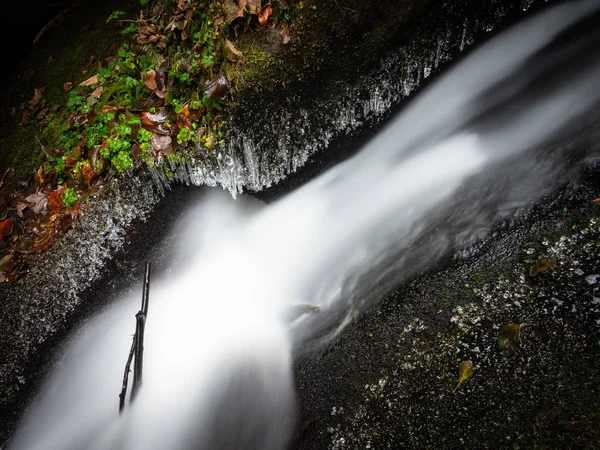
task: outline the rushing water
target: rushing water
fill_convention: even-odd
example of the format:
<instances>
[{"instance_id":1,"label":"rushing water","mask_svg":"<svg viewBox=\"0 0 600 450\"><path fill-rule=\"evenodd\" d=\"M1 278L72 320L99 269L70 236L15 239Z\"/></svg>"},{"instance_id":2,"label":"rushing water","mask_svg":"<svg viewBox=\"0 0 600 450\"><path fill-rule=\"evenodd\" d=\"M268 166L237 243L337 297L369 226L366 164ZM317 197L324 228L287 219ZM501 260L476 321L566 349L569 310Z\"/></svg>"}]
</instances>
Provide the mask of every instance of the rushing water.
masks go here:
<instances>
[{"instance_id":1,"label":"rushing water","mask_svg":"<svg viewBox=\"0 0 600 450\"><path fill-rule=\"evenodd\" d=\"M563 162L582 157L570 154L571 146L555 144L570 131L580 132L600 100L600 32L590 22L600 5L594 0L561 5L496 37L478 49L419 96L360 153L284 199L266 207L246 197L234 201L216 192L191 207L177 231L178 256L169 275L152 282L145 348L144 381L137 398L120 417L117 408L123 368L131 340L133 317L140 304L140 292L129 293L75 334L40 393L27 412L9 448L16 449L263 449L285 448L293 426L295 408L291 367L294 351L327 342L381 294L399 282L425 269L450 250L460 251L484 237L494 225L549 192L570 175ZM318 305L320 312L308 311L305 304Z\"/></svg>"}]
</instances>

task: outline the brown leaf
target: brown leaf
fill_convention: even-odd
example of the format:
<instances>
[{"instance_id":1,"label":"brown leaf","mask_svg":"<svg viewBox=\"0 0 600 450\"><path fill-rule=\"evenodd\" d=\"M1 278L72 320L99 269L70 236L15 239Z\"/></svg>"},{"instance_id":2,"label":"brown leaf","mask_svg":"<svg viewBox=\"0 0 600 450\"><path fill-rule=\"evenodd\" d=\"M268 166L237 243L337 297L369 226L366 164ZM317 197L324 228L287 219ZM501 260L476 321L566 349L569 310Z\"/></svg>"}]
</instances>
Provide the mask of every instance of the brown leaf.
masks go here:
<instances>
[{"instance_id":1,"label":"brown leaf","mask_svg":"<svg viewBox=\"0 0 600 450\"><path fill-rule=\"evenodd\" d=\"M539 260L530 267L529 276L534 277L543 272L555 266L556 260L557 260L556 256L549 257L543 258Z\"/></svg>"},{"instance_id":2,"label":"brown leaf","mask_svg":"<svg viewBox=\"0 0 600 450\"><path fill-rule=\"evenodd\" d=\"M89 96L87 100L87 104L90 105L98 101L100 98L102 94L103 90L103 86L98 86Z\"/></svg>"},{"instance_id":3,"label":"brown leaf","mask_svg":"<svg viewBox=\"0 0 600 450\"><path fill-rule=\"evenodd\" d=\"M259 11L258 16L259 23L261 26L265 26L272 15L273 14L273 10L272 6L269 2Z\"/></svg>"},{"instance_id":4,"label":"brown leaf","mask_svg":"<svg viewBox=\"0 0 600 450\"><path fill-rule=\"evenodd\" d=\"M34 94L33 98L29 101L29 109L33 111L37 109L40 104L42 100L42 95L45 90L45 88L41 88L37 89L38 88L34 89Z\"/></svg>"},{"instance_id":5,"label":"brown leaf","mask_svg":"<svg viewBox=\"0 0 600 450\"><path fill-rule=\"evenodd\" d=\"M455 392L460 386L463 383L473 375L474 371L474 366L471 360L463 360L459 365L459 378L458 383L452 392Z\"/></svg>"},{"instance_id":6,"label":"brown leaf","mask_svg":"<svg viewBox=\"0 0 600 450\"><path fill-rule=\"evenodd\" d=\"M285 45L289 43L291 39L289 31L289 25L287 21L284 21L281 28L280 34L282 41L283 44Z\"/></svg>"},{"instance_id":7,"label":"brown leaf","mask_svg":"<svg viewBox=\"0 0 600 450\"><path fill-rule=\"evenodd\" d=\"M17 203L16 209L17 211L17 215L22 218L23 218L23 210L28 207L27 203L24 203L20 202L22 203Z\"/></svg>"},{"instance_id":8,"label":"brown leaf","mask_svg":"<svg viewBox=\"0 0 600 450\"><path fill-rule=\"evenodd\" d=\"M79 84L79 86L90 86L96 84L98 84L99 80L98 78L98 74L95 75L91 77Z\"/></svg>"},{"instance_id":9,"label":"brown leaf","mask_svg":"<svg viewBox=\"0 0 600 450\"><path fill-rule=\"evenodd\" d=\"M41 192L37 192L32 194L25 198L26 201L32 203L31 207L32 211L36 214L45 214L47 207L48 203L48 199L45 194Z\"/></svg>"},{"instance_id":10,"label":"brown leaf","mask_svg":"<svg viewBox=\"0 0 600 450\"><path fill-rule=\"evenodd\" d=\"M213 26L214 26L214 31L217 32L220 25L224 23L225 21L223 17L221 16L217 16L219 17L215 18Z\"/></svg>"},{"instance_id":11,"label":"brown leaf","mask_svg":"<svg viewBox=\"0 0 600 450\"><path fill-rule=\"evenodd\" d=\"M151 138L151 143L152 147L155 152L160 152L164 154L168 154L173 152L172 140L170 136L164 136L154 133Z\"/></svg>"},{"instance_id":12,"label":"brown leaf","mask_svg":"<svg viewBox=\"0 0 600 450\"><path fill-rule=\"evenodd\" d=\"M520 346L520 334L522 326L521 324L513 323L507 323L501 327L499 331L498 346L500 350L514 349Z\"/></svg>"},{"instance_id":13,"label":"brown leaf","mask_svg":"<svg viewBox=\"0 0 600 450\"><path fill-rule=\"evenodd\" d=\"M599 197L595 199L590 202L591 203L598 205L600 205L600 197Z\"/></svg>"},{"instance_id":14,"label":"brown leaf","mask_svg":"<svg viewBox=\"0 0 600 450\"><path fill-rule=\"evenodd\" d=\"M64 92L68 92L72 90L73 86L73 82L66 82L65 84L64 82L63 88Z\"/></svg>"},{"instance_id":15,"label":"brown leaf","mask_svg":"<svg viewBox=\"0 0 600 450\"><path fill-rule=\"evenodd\" d=\"M42 120L45 116L49 110L48 108L43 108L37 113L36 118L38 120Z\"/></svg>"},{"instance_id":16,"label":"brown leaf","mask_svg":"<svg viewBox=\"0 0 600 450\"><path fill-rule=\"evenodd\" d=\"M27 110L23 110L22 113L22 118L19 124L20 125L26 125L30 123L31 122L29 116L29 114Z\"/></svg>"},{"instance_id":17,"label":"brown leaf","mask_svg":"<svg viewBox=\"0 0 600 450\"><path fill-rule=\"evenodd\" d=\"M257 15L261 10L261 0L240 0L239 3L241 8L245 7L241 3L245 3L250 14Z\"/></svg>"},{"instance_id":18,"label":"brown leaf","mask_svg":"<svg viewBox=\"0 0 600 450\"><path fill-rule=\"evenodd\" d=\"M157 89L156 76L156 71L152 69L142 75L143 80L145 84L150 90L154 91Z\"/></svg>"},{"instance_id":19,"label":"brown leaf","mask_svg":"<svg viewBox=\"0 0 600 450\"><path fill-rule=\"evenodd\" d=\"M38 251L42 251L48 248L52 244L52 240L53 230L49 229L42 232L37 236L34 242L34 248Z\"/></svg>"},{"instance_id":20,"label":"brown leaf","mask_svg":"<svg viewBox=\"0 0 600 450\"><path fill-rule=\"evenodd\" d=\"M241 51L230 41L226 39L225 44L226 54L229 61L234 62L241 61L239 60L243 59L243 55Z\"/></svg>"},{"instance_id":21,"label":"brown leaf","mask_svg":"<svg viewBox=\"0 0 600 450\"><path fill-rule=\"evenodd\" d=\"M0 221L0 236L4 237L10 235L13 230L14 226L14 221L9 218L4 220Z\"/></svg>"},{"instance_id":22,"label":"brown leaf","mask_svg":"<svg viewBox=\"0 0 600 450\"><path fill-rule=\"evenodd\" d=\"M226 23L229 24L234 20L239 17L243 17L243 5L241 8L235 0L224 0L222 8L223 16ZM245 0L241 0L245 2Z\"/></svg>"},{"instance_id":23,"label":"brown leaf","mask_svg":"<svg viewBox=\"0 0 600 450\"><path fill-rule=\"evenodd\" d=\"M205 89L204 94L210 99L217 99L222 97L226 95L229 91L230 87L227 79L223 73L219 73L214 79L205 83Z\"/></svg>"}]
</instances>

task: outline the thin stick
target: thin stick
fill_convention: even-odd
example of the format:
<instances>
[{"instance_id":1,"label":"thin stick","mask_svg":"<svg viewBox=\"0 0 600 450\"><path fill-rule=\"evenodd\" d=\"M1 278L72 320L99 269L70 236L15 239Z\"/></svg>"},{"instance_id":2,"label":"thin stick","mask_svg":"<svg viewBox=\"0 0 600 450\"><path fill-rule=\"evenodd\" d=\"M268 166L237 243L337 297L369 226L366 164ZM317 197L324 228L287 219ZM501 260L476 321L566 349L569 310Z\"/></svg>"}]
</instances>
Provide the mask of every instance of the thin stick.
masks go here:
<instances>
[{"instance_id":1,"label":"thin stick","mask_svg":"<svg viewBox=\"0 0 600 450\"><path fill-rule=\"evenodd\" d=\"M143 367L144 338L145 324L147 316L149 297L150 275L151 264L147 261L143 289L142 308L136 315L135 355L134 364L134 375L132 387L132 393L131 398L134 399L142 383Z\"/></svg>"},{"instance_id":2,"label":"thin stick","mask_svg":"<svg viewBox=\"0 0 600 450\"><path fill-rule=\"evenodd\" d=\"M137 393L142 380L143 364L143 359L145 322L148 310L149 296L150 274L151 264L147 261L143 287L142 304L142 308L136 315L136 329L124 372L122 388L119 397L119 413L121 414L124 408L130 370L131 363L135 354L134 371L134 376L131 395L131 402Z\"/></svg>"},{"instance_id":3,"label":"thin stick","mask_svg":"<svg viewBox=\"0 0 600 450\"><path fill-rule=\"evenodd\" d=\"M124 408L127 389L128 383L128 378L130 371L131 362L132 362L135 350L136 339L136 335L134 334L130 351L126 364L123 379L122 389L119 395L119 413L121 414Z\"/></svg>"}]
</instances>

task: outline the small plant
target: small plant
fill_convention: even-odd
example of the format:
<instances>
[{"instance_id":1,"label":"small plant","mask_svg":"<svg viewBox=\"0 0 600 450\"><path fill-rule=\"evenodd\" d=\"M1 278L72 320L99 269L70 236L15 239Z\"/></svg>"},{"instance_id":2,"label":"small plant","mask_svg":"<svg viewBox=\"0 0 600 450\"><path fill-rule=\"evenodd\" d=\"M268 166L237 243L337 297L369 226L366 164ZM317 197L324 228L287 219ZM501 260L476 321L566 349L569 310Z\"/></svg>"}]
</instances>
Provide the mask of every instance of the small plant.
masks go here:
<instances>
[{"instance_id":1,"label":"small plant","mask_svg":"<svg viewBox=\"0 0 600 450\"><path fill-rule=\"evenodd\" d=\"M116 10L111 13L111 15L107 18L106 23L108 23L112 21L112 20L116 20L120 17L126 14L125 13L125 12L121 10Z\"/></svg>"},{"instance_id":2,"label":"small plant","mask_svg":"<svg viewBox=\"0 0 600 450\"><path fill-rule=\"evenodd\" d=\"M186 128L182 128L179 132L177 136L177 143L181 145L181 144L188 141L191 137L191 132L190 130Z\"/></svg>"},{"instance_id":3,"label":"small plant","mask_svg":"<svg viewBox=\"0 0 600 450\"><path fill-rule=\"evenodd\" d=\"M74 189L67 187L62 192L62 199L64 206L68 207L72 207L77 203L78 199L78 197Z\"/></svg>"}]
</instances>

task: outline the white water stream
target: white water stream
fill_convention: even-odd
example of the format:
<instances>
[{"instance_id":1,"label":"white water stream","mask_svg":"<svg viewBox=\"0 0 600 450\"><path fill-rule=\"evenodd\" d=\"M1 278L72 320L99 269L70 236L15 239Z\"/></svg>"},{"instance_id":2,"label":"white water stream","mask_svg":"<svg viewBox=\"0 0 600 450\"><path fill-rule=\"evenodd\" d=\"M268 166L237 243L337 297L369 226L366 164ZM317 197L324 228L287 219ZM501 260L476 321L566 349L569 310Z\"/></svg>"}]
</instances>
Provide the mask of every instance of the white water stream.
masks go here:
<instances>
[{"instance_id":1,"label":"white water stream","mask_svg":"<svg viewBox=\"0 0 600 450\"><path fill-rule=\"evenodd\" d=\"M286 446L294 423L292 357L294 348L326 341L341 331L357 311L361 311L398 282L427 268L450 249L461 249L485 235L494 224L554 188L564 177L561 160L570 158L566 146L549 156L539 149L569 129L575 129L600 101L600 33L592 26L587 32L569 33L553 44L560 33L600 9L597 0L566 3L515 27L479 48L422 93L357 155L267 208L249 199L232 200L216 192L190 208L178 231L182 267L162 279L152 279L145 346L144 381L136 401L119 418L118 395L141 295L134 291L86 324L71 340L39 395L28 410L9 448L26 450L111 449L280 449ZM300 304L318 305L322 311L288 319L290 308Z\"/></svg>"}]
</instances>

